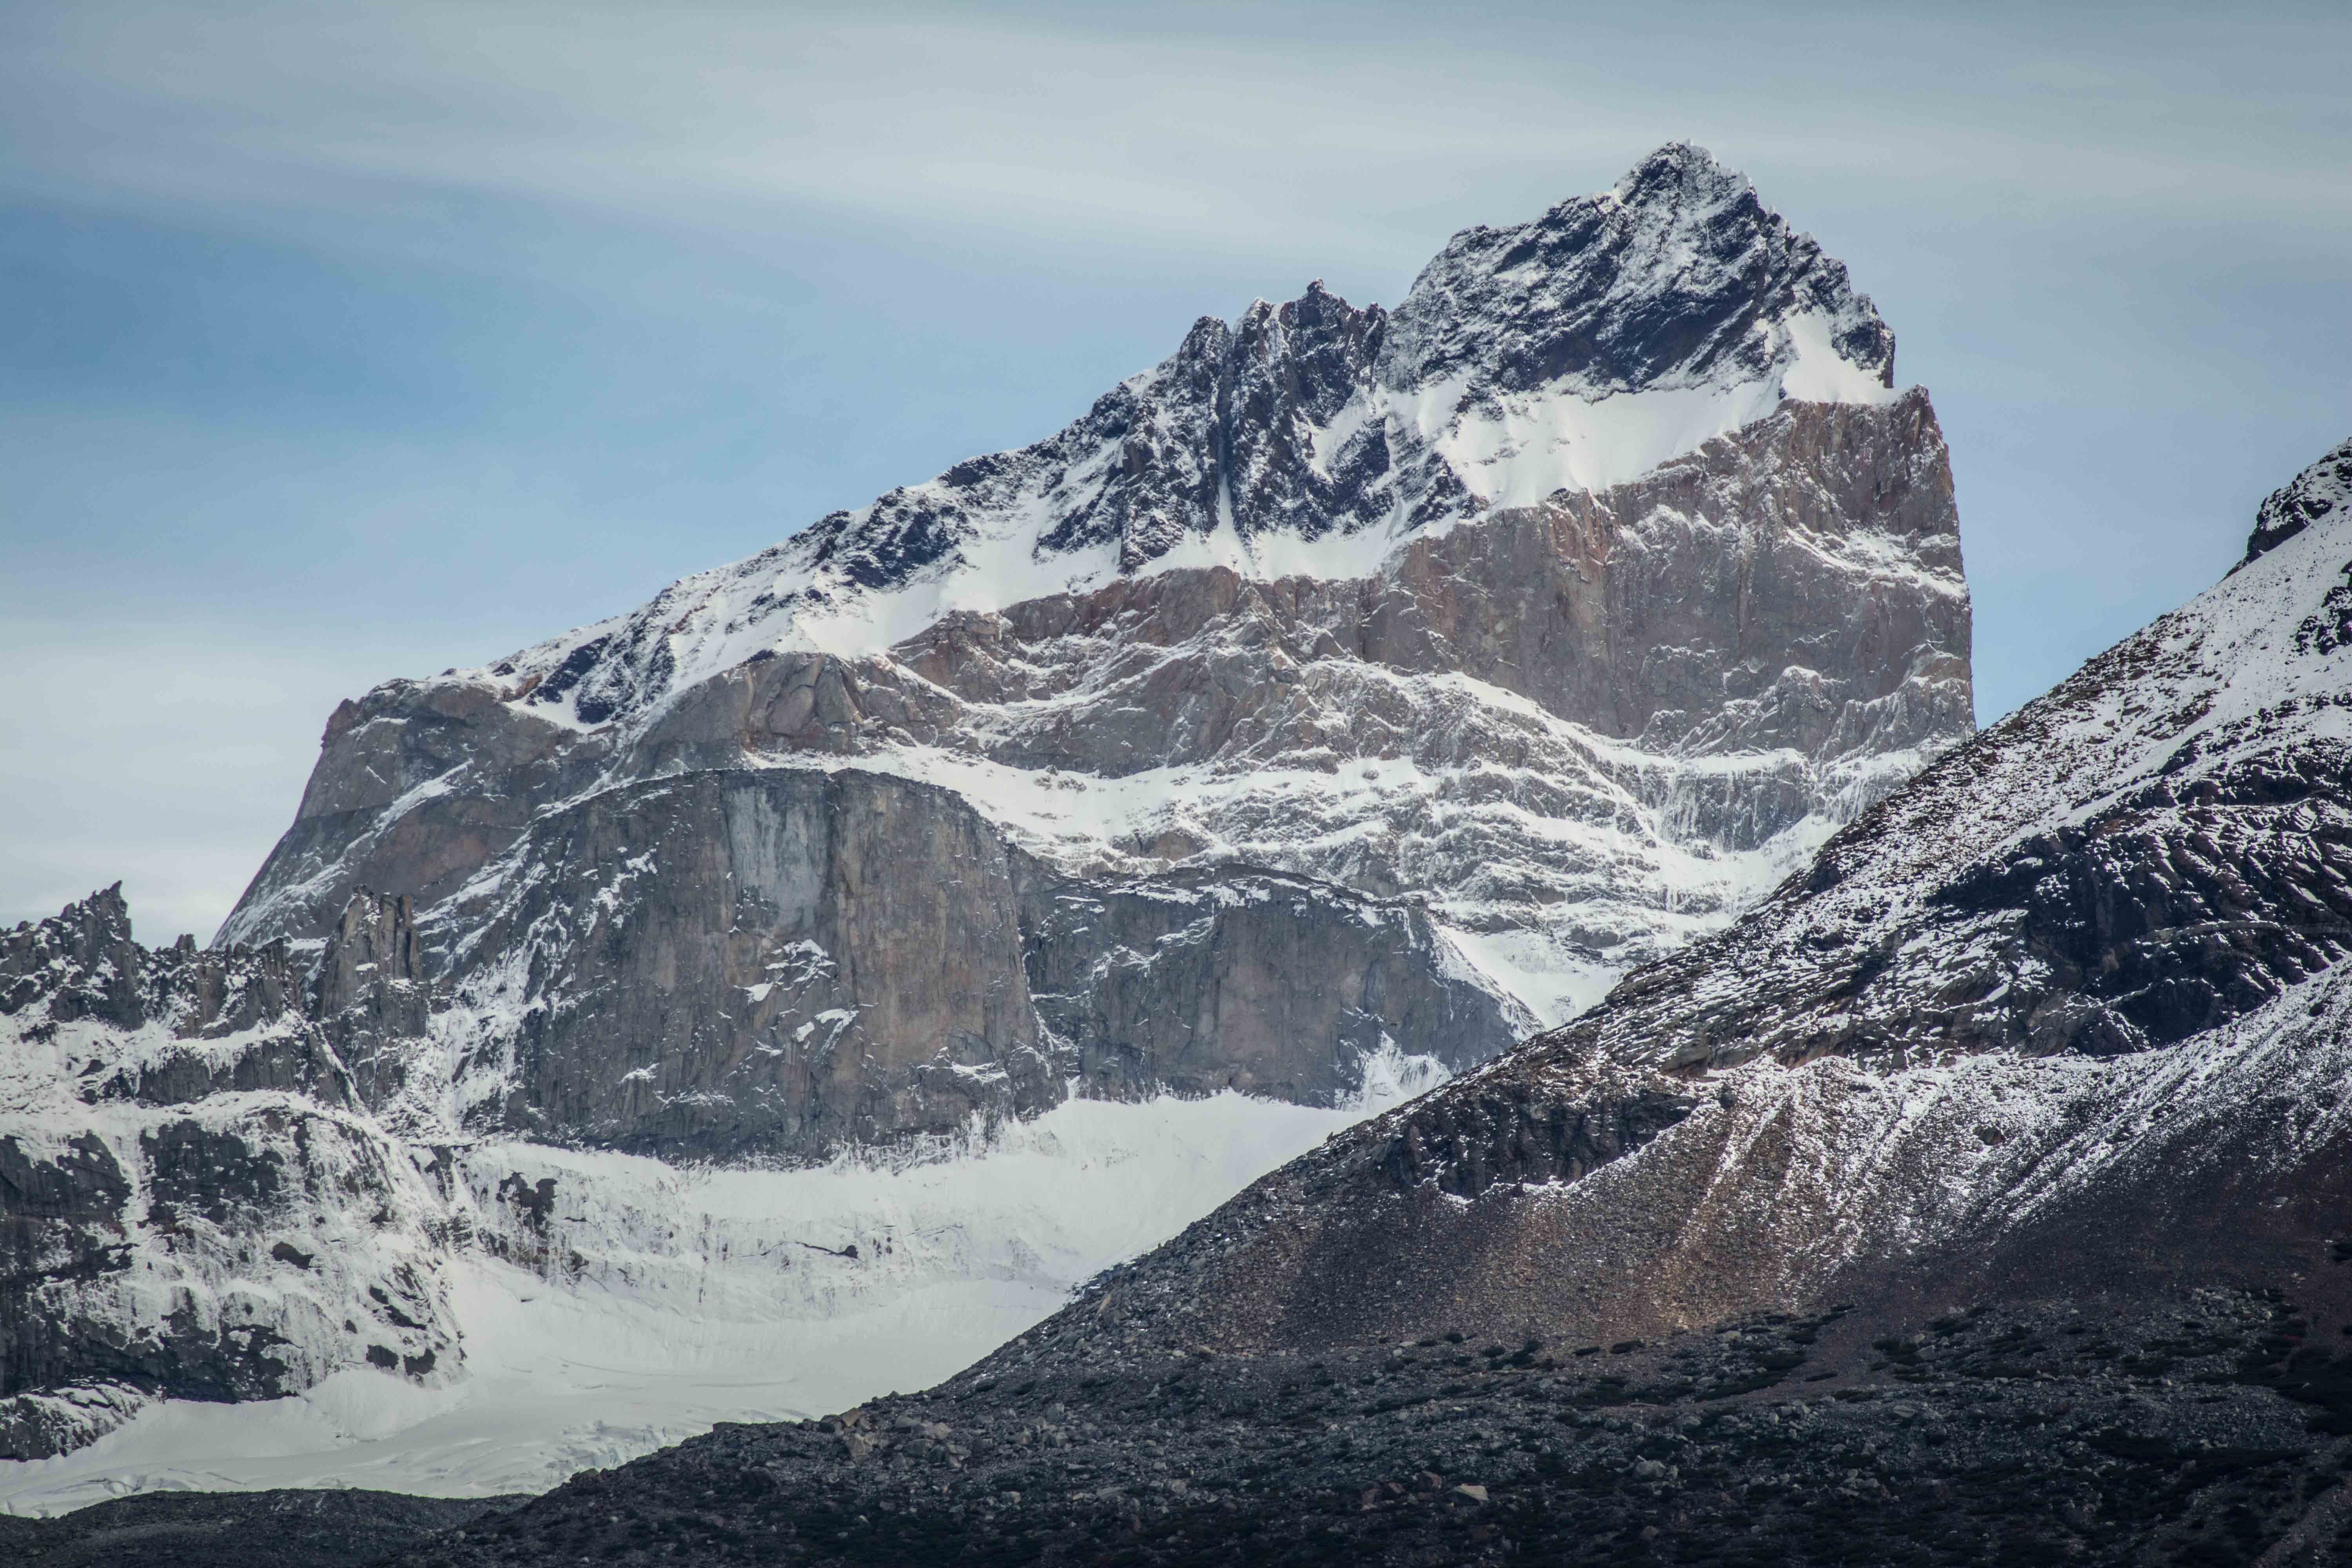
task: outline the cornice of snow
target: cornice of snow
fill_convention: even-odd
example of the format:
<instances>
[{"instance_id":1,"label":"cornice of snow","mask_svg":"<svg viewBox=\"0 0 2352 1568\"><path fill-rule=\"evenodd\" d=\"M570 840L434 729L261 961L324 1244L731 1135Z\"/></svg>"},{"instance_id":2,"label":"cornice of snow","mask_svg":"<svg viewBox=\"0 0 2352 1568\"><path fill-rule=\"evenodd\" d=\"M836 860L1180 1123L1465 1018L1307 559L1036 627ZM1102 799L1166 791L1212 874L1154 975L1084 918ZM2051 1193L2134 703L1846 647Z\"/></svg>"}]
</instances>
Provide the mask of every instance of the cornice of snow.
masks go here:
<instances>
[{"instance_id":1,"label":"cornice of snow","mask_svg":"<svg viewBox=\"0 0 2352 1568\"><path fill-rule=\"evenodd\" d=\"M1256 579L1372 577L1401 544L1489 511L1621 483L1769 415L1784 400L1877 404L1893 398L1893 333L1836 262L1759 201L1748 181L1698 148L1676 142L1654 153L1611 190L1564 202L1528 224L1458 234L1423 270L1395 312L1353 307L1316 282L1286 305L1256 301L1234 323L1202 317L1167 362L1120 383L1066 429L1021 450L977 457L853 511L836 512L751 559L682 579L637 611L550 639L483 670L451 672L567 728L643 721L681 689L767 652L815 651L847 657L881 650L956 611L991 611L1054 593L1086 591L1122 575L1221 565Z\"/></svg>"}]
</instances>

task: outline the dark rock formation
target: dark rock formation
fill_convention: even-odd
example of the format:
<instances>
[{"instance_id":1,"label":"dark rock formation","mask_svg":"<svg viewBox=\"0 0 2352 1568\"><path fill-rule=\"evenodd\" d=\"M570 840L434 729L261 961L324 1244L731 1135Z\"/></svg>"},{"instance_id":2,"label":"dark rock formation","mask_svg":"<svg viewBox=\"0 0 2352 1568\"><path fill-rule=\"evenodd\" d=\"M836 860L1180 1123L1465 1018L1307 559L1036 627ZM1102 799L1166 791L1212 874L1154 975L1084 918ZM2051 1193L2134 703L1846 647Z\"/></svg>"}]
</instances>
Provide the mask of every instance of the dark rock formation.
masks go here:
<instances>
[{"instance_id":1,"label":"dark rock formation","mask_svg":"<svg viewBox=\"0 0 2352 1568\"><path fill-rule=\"evenodd\" d=\"M1888 1564L2248 1563L2323 1568L2352 1548L2352 1351L2336 1349L2340 1293L2321 1310L2252 1291L2214 1289L2126 1304L2099 1298L1966 1305L1944 1313L1888 1318L1850 1307L1739 1318L1659 1342L1582 1343L1439 1331L1399 1343L1236 1356L1201 1352L1087 1366L994 1364L935 1390L791 1426L729 1426L616 1471L589 1473L493 1521L419 1544L394 1560L404 1568L465 1568L575 1562L755 1563L1623 1563Z\"/></svg>"},{"instance_id":2,"label":"dark rock formation","mask_svg":"<svg viewBox=\"0 0 2352 1568\"><path fill-rule=\"evenodd\" d=\"M319 990L281 942L260 948L147 950L134 942L119 887L0 935L0 1458L36 1458L79 1446L156 1395L230 1401L293 1393L371 1350L421 1378L453 1352L410 1157L368 1118L336 1040L383 1044L383 1028L422 1019L423 988L404 952L405 905L362 893L320 958Z\"/></svg>"},{"instance_id":3,"label":"dark rock formation","mask_svg":"<svg viewBox=\"0 0 2352 1568\"><path fill-rule=\"evenodd\" d=\"M17 1568L111 1568L132 1561L150 1568L359 1568L433 1531L480 1528L520 1499L430 1499L351 1489L215 1495L164 1492L114 1499L54 1519L32 1520L0 1515L0 1557Z\"/></svg>"}]
</instances>

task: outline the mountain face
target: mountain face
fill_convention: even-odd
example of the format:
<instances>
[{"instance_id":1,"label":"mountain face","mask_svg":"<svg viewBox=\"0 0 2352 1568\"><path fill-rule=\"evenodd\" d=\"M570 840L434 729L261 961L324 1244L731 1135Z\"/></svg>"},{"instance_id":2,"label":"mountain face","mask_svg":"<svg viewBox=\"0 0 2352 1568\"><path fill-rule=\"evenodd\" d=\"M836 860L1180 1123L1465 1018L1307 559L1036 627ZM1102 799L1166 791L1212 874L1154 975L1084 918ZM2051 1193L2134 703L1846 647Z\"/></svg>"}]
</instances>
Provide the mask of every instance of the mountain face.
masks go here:
<instances>
[{"instance_id":1,"label":"mountain face","mask_svg":"<svg viewBox=\"0 0 2352 1568\"><path fill-rule=\"evenodd\" d=\"M1607 192L1449 243L1392 314L1324 291L1196 325L1176 353L1035 447L974 459L489 668L386 685L336 711L298 816L223 930L223 941L318 941L361 887L415 900L445 1072L415 1093L461 1123L684 1156L812 1156L1052 1104L1075 1079L1105 1094L1231 1088L1331 1104L1384 1045L1462 1069L1597 998L1612 976L1729 919L1845 820L1969 731L1969 619L1948 458L1925 393L1892 389L1893 336L1843 269L1699 150L1669 146Z\"/></svg>"},{"instance_id":2,"label":"mountain face","mask_svg":"<svg viewBox=\"0 0 2352 1568\"><path fill-rule=\"evenodd\" d=\"M971 460L493 666L387 684L334 712L299 814L209 952L139 949L111 894L10 934L0 1020L0 1216L15 1261L0 1411L7 1453L36 1456L86 1439L151 1395L249 1399L369 1365L441 1385L464 1371L458 1263L500 1258L561 1291L667 1289L688 1258L754 1302L845 1300L903 1263L898 1232L742 1231L723 1209L653 1223L630 1206L659 1184L624 1156L792 1169L870 1149L921 1150L1067 1104L1238 1092L1308 1107L1361 1106L1373 1079L1468 1070L1597 999L1617 974L1727 924L1847 821L1969 733L1969 615L1948 459L1926 393L1893 386L1893 335L1840 267L1699 150L1669 146L1607 192L1450 242L1392 313L1308 291L1193 328L1176 353L1035 447ZM1049 1274L990 1242L956 1254L993 1279Z\"/></svg>"},{"instance_id":3,"label":"mountain face","mask_svg":"<svg viewBox=\"0 0 2352 1568\"><path fill-rule=\"evenodd\" d=\"M808 1423L730 1428L527 1504L483 1539L441 1539L405 1563L541 1563L583 1552L633 1563L683 1547L711 1562L947 1561L985 1548L1035 1562L1382 1561L2336 1563L2352 1545L2352 510L2320 506L2347 445L2266 502L2250 557L2219 585L2105 654L1840 830L1811 865L1736 924L1631 975L1594 1011L1301 1157L947 1384Z\"/></svg>"}]
</instances>

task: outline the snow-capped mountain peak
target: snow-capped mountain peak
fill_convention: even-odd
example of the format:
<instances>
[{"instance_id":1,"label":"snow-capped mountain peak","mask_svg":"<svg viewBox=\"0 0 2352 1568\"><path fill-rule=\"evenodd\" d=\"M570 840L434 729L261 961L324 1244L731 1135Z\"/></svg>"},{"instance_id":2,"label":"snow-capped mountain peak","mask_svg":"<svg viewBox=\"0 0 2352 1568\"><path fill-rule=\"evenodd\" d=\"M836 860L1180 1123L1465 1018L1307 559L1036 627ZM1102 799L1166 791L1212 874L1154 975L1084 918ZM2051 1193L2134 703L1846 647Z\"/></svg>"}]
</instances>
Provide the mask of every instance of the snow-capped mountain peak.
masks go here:
<instances>
[{"instance_id":1,"label":"snow-capped mountain peak","mask_svg":"<svg viewBox=\"0 0 2352 1568\"><path fill-rule=\"evenodd\" d=\"M1789 394L1828 401L1867 401L1866 386L1893 387L1894 336L1867 298L1853 291L1844 268L1760 202L1749 182L1696 146L1675 142L1654 153L1610 191L1564 201L1530 223L1505 228L1475 227L1456 236L1423 272L1397 313L1380 369L1382 382L1405 390L1463 375L1478 393L1570 392L1590 402L1620 394L1777 382L1808 358L1806 387Z\"/></svg>"},{"instance_id":2,"label":"snow-capped mountain peak","mask_svg":"<svg viewBox=\"0 0 2352 1568\"><path fill-rule=\"evenodd\" d=\"M2250 563L2312 525L2332 516L2340 521L2352 515L2352 437L2348 437L2273 493L2261 504L2241 567Z\"/></svg>"},{"instance_id":3,"label":"snow-capped mountain peak","mask_svg":"<svg viewBox=\"0 0 2352 1568\"><path fill-rule=\"evenodd\" d=\"M1837 262L1759 201L1749 183L1700 149L1678 142L1654 152L1611 190L1566 201L1528 224L1465 230L1427 266L1394 312L1354 307L1317 282L1286 304L1255 301L1234 323L1203 316L1167 361L1117 385L1074 424L1027 448L974 458L858 509L830 514L775 549L675 584L638 612L524 649L492 672L531 711L589 727L648 712L668 694L765 651L873 654L958 611L980 612L1176 567L1223 566L1249 578L1371 578L1402 545L1489 510L1622 483L1769 414L1784 399L1870 405L1892 398L1894 335Z\"/></svg>"}]
</instances>

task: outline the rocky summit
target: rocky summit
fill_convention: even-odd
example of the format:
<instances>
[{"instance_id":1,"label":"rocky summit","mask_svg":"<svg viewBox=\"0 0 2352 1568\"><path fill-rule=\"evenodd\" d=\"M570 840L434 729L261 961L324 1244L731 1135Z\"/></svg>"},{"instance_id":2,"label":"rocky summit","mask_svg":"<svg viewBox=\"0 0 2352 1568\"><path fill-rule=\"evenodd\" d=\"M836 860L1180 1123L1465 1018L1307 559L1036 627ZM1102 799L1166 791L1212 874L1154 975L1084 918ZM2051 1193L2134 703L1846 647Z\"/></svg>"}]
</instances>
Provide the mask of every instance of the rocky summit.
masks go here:
<instances>
[{"instance_id":1,"label":"rocky summit","mask_svg":"<svg viewBox=\"0 0 2352 1568\"><path fill-rule=\"evenodd\" d=\"M2340 451L2273 497L2247 560L2212 590L2118 645L1840 830L1811 865L1728 930L1633 973L1591 1014L1322 1145L1141 1258L1098 1277L1062 1312L939 1387L793 1425L730 1427L615 1471L586 1475L486 1526L406 1551L410 1568L568 1562L853 1563L2342 1563L2352 1552L2352 511L2317 505Z\"/></svg>"}]
</instances>

